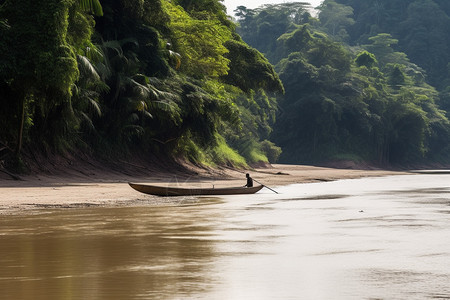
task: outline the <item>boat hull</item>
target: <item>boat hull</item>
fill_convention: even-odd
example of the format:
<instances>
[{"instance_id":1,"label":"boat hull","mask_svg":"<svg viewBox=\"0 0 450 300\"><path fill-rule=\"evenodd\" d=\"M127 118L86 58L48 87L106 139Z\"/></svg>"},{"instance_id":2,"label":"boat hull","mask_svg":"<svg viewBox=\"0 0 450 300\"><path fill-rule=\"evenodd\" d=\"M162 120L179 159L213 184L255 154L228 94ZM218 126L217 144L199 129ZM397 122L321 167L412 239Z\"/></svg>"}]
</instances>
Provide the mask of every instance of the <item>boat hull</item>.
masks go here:
<instances>
[{"instance_id":1,"label":"boat hull","mask_svg":"<svg viewBox=\"0 0 450 300\"><path fill-rule=\"evenodd\" d=\"M249 194L253 194L257 192L263 188L263 185L252 187L239 187L217 188L187 188L167 187L157 186L145 184L129 183L132 188L140 192L147 194L161 196L184 196L207 195L228 195Z\"/></svg>"}]
</instances>

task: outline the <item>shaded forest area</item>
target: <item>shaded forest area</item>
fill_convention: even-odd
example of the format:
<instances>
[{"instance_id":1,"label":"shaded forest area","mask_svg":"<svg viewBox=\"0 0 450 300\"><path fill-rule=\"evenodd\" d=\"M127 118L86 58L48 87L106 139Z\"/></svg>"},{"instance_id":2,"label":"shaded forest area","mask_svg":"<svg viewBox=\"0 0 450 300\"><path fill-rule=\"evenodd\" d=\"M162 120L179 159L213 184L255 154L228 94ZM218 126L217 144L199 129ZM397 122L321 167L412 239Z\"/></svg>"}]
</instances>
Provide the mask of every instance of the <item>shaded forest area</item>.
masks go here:
<instances>
[{"instance_id":1,"label":"shaded forest area","mask_svg":"<svg viewBox=\"0 0 450 300\"><path fill-rule=\"evenodd\" d=\"M137 155L152 159L179 158L204 165L225 165L242 166L260 162L317 163L346 160L382 165L406 165L450 162L450 92L449 55L450 6L446 1L428 0L324 1L315 17L311 15L309 3L301 2L266 5L257 9L237 8L234 21L230 18L220 0L51 0L45 1L19 0L0 0L0 167L16 171L24 170L31 153L60 154L82 152L107 161Z\"/></svg>"},{"instance_id":2,"label":"shaded forest area","mask_svg":"<svg viewBox=\"0 0 450 300\"><path fill-rule=\"evenodd\" d=\"M305 3L288 3L251 9L241 6L235 12L240 24L238 31L246 42L263 53L275 67L284 85L286 94L278 97L280 109L271 139L283 149L280 160L293 163L306 162L311 163L346 159L370 162L383 165L405 165L429 163L448 163L450 158L449 140L450 50L450 4L443 0L376 0L372 1L352 0L325 1L318 8L317 17L312 17Z\"/></svg>"},{"instance_id":3,"label":"shaded forest area","mask_svg":"<svg viewBox=\"0 0 450 300\"><path fill-rule=\"evenodd\" d=\"M275 94L284 92L282 85L271 64L257 51L245 44L236 32L236 26L226 14L226 10L219 0L52 0L46 1L24 0L1 0L0 6L0 160L5 168L20 170L24 168L24 158L33 157L27 154L38 151L45 154L83 152L108 160L138 155L156 159L163 158L180 158L207 165L221 164L244 166L249 163L276 159L281 150L267 140L275 121L276 103Z\"/></svg>"}]
</instances>

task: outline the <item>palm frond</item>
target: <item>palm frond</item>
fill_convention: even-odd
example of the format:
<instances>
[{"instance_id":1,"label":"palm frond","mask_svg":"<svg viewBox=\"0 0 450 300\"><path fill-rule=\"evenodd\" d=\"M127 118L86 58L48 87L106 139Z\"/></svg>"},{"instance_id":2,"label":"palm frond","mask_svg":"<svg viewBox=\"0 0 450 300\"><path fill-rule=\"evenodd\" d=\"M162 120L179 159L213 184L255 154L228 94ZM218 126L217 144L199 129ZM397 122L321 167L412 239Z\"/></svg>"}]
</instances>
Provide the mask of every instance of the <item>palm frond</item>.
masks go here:
<instances>
[{"instance_id":1,"label":"palm frond","mask_svg":"<svg viewBox=\"0 0 450 300\"><path fill-rule=\"evenodd\" d=\"M139 121L139 117L137 113L133 113L129 115L128 118L128 122L132 124L137 122ZM128 126L132 126L134 125L130 125Z\"/></svg>"},{"instance_id":2,"label":"palm frond","mask_svg":"<svg viewBox=\"0 0 450 300\"><path fill-rule=\"evenodd\" d=\"M151 119L153 118L153 116L150 112L146 111L144 111L143 114L143 116Z\"/></svg>"},{"instance_id":3,"label":"palm frond","mask_svg":"<svg viewBox=\"0 0 450 300\"><path fill-rule=\"evenodd\" d=\"M0 20L0 29L9 29L10 27L10 26L7 21L8 20Z\"/></svg>"},{"instance_id":4,"label":"palm frond","mask_svg":"<svg viewBox=\"0 0 450 300\"><path fill-rule=\"evenodd\" d=\"M136 109L139 111L146 111L147 107L147 104L143 101L138 101Z\"/></svg>"},{"instance_id":5,"label":"palm frond","mask_svg":"<svg viewBox=\"0 0 450 300\"><path fill-rule=\"evenodd\" d=\"M80 112L81 120L82 124L87 127L90 131L95 131L95 127L91 119L86 113L82 112Z\"/></svg>"},{"instance_id":6,"label":"palm frond","mask_svg":"<svg viewBox=\"0 0 450 300\"><path fill-rule=\"evenodd\" d=\"M96 115L100 117L102 114L101 110L100 105L95 99L91 98L87 98L89 105L92 111L93 111L97 114Z\"/></svg>"},{"instance_id":7,"label":"palm frond","mask_svg":"<svg viewBox=\"0 0 450 300\"><path fill-rule=\"evenodd\" d=\"M144 128L138 125L125 125L122 131L122 136L130 141L133 136L138 136L136 137L142 136L145 132Z\"/></svg>"},{"instance_id":8,"label":"palm frond","mask_svg":"<svg viewBox=\"0 0 450 300\"><path fill-rule=\"evenodd\" d=\"M84 50L86 56L90 61L97 62L104 60L103 53L99 47L95 45L91 42L88 42L88 45Z\"/></svg>"},{"instance_id":9,"label":"palm frond","mask_svg":"<svg viewBox=\"0 0 450 300\"><path fill-rule=\"evenodd\" d=\"M137 40L138 39L132 38L126 38L119 41L121 47L125 45L130 43L136 45L134 46L139 46L139 44Z\"/></svg>"},{"instance_id":10,"label":"palm frond","mask_svg":"<svg viewBox=\"0 0 450 300\"><path fill-rule=\"evenodd\" d=\"M99 0L78 0L78 3L83 10L91 12L98 16L102 16L103 14L103 10Z\"/></svg>"},{"instance_id":11,"label":"palm frond","mask_svg":"<svg viewBox=\"0 0 450 300\"><path fill-rule=\"evenodd\" d=\"M93 83L92 86L95 91L99 93L108 93L110 91L110 87L104 82L100 80Z\"/></svg>"},{"instance_id":12,"label":"palm frond","mask_svg":"<svg viewBox=\"0 0 450 300\"><path fill-rule=\"evenodd\" d=\"M175 61L175 69L178 70L180 68L181 64L181 55L178 53L171 50L169 50L169 57L173 60Z\"/></svg>"},{"instance_id":13,"label":"palm frond","mask_svg":"<svg viewBox=\"0 0 450 300\"><path fill-rule=\"evenodd\" d=\"M122 47L121 43L117 40L111 40L109 41L104 41L101 46L108 49L111 49L117 52L118 55L123 55Z\"/></svg>"},{"instance_id":14,"label":"palm frond","mask_svg":"<svg viewBox=\"0 0 450 300\"><path fill-rule=\"evenodd\" d=\"M89 78L95 81L100 79L100 77L92 63L91 63L87 57L81 55L77 55L77 58L78 68L81 74L87 78Z\"/></svg>"}]
</instances>

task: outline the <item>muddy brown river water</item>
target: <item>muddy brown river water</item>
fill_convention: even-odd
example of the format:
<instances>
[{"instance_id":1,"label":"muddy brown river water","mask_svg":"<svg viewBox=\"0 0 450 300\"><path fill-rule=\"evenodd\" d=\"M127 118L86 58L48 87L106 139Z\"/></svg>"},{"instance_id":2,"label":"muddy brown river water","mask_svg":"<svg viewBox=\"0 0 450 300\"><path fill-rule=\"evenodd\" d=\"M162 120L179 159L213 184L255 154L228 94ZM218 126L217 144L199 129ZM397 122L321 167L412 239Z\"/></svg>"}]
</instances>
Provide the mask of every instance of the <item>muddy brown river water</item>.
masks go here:
<instances>
[{"instance_id":1,"label":"muddy brown river water","mask_svg":"<svg viewBox=\"0 0 450 300\"><path fill-rule=\"evenodd\" d=\"M218 197L181 197L165 205L157 206L37 210L30 214L2 216L0 220L0 299L275 299L450 299L450 174L382 177L277 187L278 195L266 189L254 195Z\"/></svg>"}]
</instances>

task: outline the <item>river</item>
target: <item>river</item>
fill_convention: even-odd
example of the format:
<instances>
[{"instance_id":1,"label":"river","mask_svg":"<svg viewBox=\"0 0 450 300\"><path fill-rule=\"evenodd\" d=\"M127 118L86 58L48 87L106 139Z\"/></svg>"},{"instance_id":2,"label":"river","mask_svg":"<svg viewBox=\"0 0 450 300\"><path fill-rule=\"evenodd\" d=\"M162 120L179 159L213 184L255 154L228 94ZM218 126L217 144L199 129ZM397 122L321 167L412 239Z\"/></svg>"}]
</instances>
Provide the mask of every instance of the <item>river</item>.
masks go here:
<instances>
[{"instance_id":1,"label":"river","mask_svg":"<svg viewBox=\"0 0 450 300\"><path fill-rule=\"evenodd\" d=\"M279 195L265 189L255 195L216 197L181 197L167 205L156 206L38 210L31 214L3 216L0 221L0 299L287 299L450 299L450 175L410 175L360 179L276 187Z\"/></svg>"}]
</instances>

